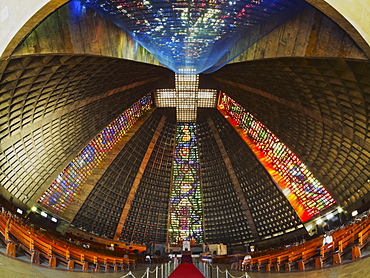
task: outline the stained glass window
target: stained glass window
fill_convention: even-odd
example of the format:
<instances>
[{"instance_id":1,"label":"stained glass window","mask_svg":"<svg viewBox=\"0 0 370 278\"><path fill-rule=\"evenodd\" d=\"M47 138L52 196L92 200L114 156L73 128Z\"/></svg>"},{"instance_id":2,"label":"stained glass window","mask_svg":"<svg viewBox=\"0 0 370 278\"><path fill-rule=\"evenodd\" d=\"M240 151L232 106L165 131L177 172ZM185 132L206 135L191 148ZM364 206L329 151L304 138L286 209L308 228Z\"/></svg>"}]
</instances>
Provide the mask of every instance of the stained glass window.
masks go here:
<instances>
[{"instance_id":1,"label":"stained glass window","mask_svg":"<svg viewBox=\"0 0 370 278\"><path fill-rule=\"evenodd\" d=\"M150 95L147 95L137 102L133 104L130 108L125 111L115 120L110 124L89 143L69 164L58 176L41 196L38 202L57 212L63 212L77 194L81 186L95 167L97 167L107 153L123 136L131 127L143 113L149 109L152 103L152 99Z\"/></svg>"},{"instance_id":2,"label":"stained glass window","mask_svg":"<svg viewBox=\"0 0 370 278\"><path fill-rule=\"evenodd\" d=\"M293 10L304 1L296 0L223 0L212 1L196 0L189 1L177 0L168 0L164 1L152 0L124 0L82 0L80 1L100 12L121 28L127 32L163 64L175 72L182 74L197 74L209 68L228 52L233 45L247 32L251 32L252 28L256 26L260 32L266 33L271 32L276 21L287 18L286 10ZM260 25L270 19L269 23L261 29ZM274 17L275 14L282 14L279 18Z\"/></svg>"},{"instance_id":3,"label":"stained glass window","mask_svg":"<svg viewBox=\"0 0 370 278\"><path fill-rule=\"evenodd\" d=\"M244 139L248 142L257 156L279 186L294 208L302 221L305 222L322 211L335 203L334 199L321 183L317 180L302 161L266 127L236 102L222 92L220 100L219 109L231 117L235 124L242 128L247 135Z\"/></svg>"},{"instance_id":4,"label":"stained glass window","mask_svg":"<svg viewBox=\"0 0 370 278\"><path fill-rule=\"evenodd\" d=\"M200 180L199 157L198 152L196 132L196 123L178 123L177 127L175 153L174 152L171 198L170 205L171 206L169 234L169 243L179 243L184 240L193 241L198 244L202 244L204 239L203 228L203 223L202 202Z\"/></svg>"}]
</instances>

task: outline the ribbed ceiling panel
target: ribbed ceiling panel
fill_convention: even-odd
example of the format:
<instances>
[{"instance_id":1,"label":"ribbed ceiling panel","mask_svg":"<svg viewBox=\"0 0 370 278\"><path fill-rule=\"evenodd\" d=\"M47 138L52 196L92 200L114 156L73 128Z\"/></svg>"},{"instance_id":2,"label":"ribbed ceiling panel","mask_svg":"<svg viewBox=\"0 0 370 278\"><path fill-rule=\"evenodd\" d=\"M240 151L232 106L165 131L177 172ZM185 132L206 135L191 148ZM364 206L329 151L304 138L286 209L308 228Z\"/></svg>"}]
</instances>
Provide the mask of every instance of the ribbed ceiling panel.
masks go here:
<instances>
[{"instance_id":1,"label":"ribbed ceiling panel","mask_svg":"<svg viewBox=\"0 0 370 278\"><path fill-rule=\"evenodd\" d=\"M296 153L314 174L330 191L341 205L346 207L362 205L369 201L370 153L370 141L368 136L370 132L369 120L370 94L370 67L368 62L339 59L286 58L247 62L229 65L211 75L218 82L218 88L228 94L244 107L263 123Z\"/></svg>"},{"instance_id":2,"label":"ribbed ceiling panel","mask_svg":"<svg viewBox=\"0 0 370 278\"><path fill-rule=\"evenodd\" d=\"M38 56L26 56L0 61L0 66L3 70L0 76L0 138L1 142L0 163L1 171L0 183L8 192L4 191L5 196L10 193L23 202L32 205L44 190L78 152L99 132L133 103L141 97L157 87L157 82L164 76L173 77L170 71L164 68L120 59L80 55L42 55Z\"/></svg>"}]
</instances>

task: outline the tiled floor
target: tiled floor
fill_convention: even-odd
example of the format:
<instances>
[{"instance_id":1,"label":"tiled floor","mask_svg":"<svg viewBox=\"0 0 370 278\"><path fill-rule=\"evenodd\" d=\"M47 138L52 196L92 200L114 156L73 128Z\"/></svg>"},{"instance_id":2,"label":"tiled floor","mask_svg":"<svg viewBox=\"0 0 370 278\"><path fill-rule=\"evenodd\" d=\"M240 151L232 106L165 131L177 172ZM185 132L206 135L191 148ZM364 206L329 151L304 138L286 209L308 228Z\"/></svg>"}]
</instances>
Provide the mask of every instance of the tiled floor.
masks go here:
<instances>
[{"instance_id":1,"label":"tiled floor","mask_svg":"<svg viewBox=\"0 0 370 278\"><path fill-rule=\"evenodd\" d=\"M64 270L52 269L45 267L36 266L21 260L8 257L0 253L0 278L44 278L48 277L59 278L119 278L124 276L128 273L127 271L118 273L90 273L76 272ZM365 257L367 258L357 260L353 262L340 265L341 266L332 267L319 270L313 270L300 272L282 273L260 273L252 272L248 273L251 278L321 278L366 278L370 277L370 257ZM141 278L147 266L148 265L139 265L138 270L132 272L136 278ZM230 273L235 277L241 277L243 273L235 270ZM224 278L226 274L220 274L218 278ZM152 272L156 265L150 265ZM155 273L151 273L150 278L155 277ZM216 278L215 274L212 278Z\"/></svg>"}]
</instances>

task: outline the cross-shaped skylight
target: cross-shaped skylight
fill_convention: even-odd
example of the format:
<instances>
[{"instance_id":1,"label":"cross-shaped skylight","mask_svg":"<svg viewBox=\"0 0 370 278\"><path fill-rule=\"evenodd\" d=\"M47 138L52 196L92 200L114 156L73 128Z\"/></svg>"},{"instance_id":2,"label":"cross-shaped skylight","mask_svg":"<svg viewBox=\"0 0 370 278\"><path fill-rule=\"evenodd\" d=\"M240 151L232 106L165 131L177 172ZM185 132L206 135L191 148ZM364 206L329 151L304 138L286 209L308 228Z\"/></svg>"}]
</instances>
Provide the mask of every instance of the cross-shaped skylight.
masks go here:
<instances>
[{"instance_id":1,"label":"cross-shaped skylight","mask_svg":"<svg viewBox=\"0 0 370 278\"><path fill-rule=\"evenodd\" d=\"M196 122L197 110L198 107L207 108L216 108L217 90L211 89L198 89L199 75L183 75L175 74L175 89L158 89L155 93L155 101L157 107L176 107L177 122Z\"/></svg>"}]
</instances>

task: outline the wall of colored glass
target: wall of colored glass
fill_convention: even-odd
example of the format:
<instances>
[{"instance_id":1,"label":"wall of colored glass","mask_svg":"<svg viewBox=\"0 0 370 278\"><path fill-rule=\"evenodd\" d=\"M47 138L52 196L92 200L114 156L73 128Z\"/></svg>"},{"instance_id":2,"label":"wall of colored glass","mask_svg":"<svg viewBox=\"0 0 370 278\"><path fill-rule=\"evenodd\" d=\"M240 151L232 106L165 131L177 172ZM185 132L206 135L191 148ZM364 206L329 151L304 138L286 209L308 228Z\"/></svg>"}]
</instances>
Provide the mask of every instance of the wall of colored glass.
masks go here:
<instances>
[{"instance_id":1,"label":"wall of colored glass","mask_svg":"<svg viewBox=\"0 0 370 278\"><path fill-rule=\"evenodd\" d=\"M251 33L255 25L260 32L265 29L271 32L276 21L289 18L286 10L297 10L297 6L301 6L302 0L270 0L206 1L202 0L182 1L173 0L163 1L140 1L128 0L124 1L114 0L80 0L85 4L101 13L129 34L164 65L176 73L183 74L198 74L210 68L222 57L227 54L234 44L246 33ZM242 47L234 56L246 49ZM269 23L263 28L259 28L263 23ZM280 14L284 15L279 17L273 15ZM230 56L227 61L234 58Z\"/></svg>"},{"instance_id":2,"label":"wall of colored glass","mask_svg":"<svg viewBox=\"0 0 370 278\"><path fill-rule=\"evenodd\" d=\"M180 243L185 240L198 244L202 244L204 240L203 223L203 210L201 193L200 178L199 158L196 133L196 123L177 123L176 143L174 155L173 165L172 186L170 204L170 225L168 233L169 237L169 243L176 244Z\"/></svg>"},{"instance_id":3,"label":"wall of colored glass","mask_svg":"<svg viewBox=\"0 0 370 278\"><path fill-rule=\"evenodd\" d=\"M140 117L143 113L149 109L152 103L152 99L150 95L147 95L135 103L128 109L123 112L119 117L110 124L89 143L69 164L58 176L41 196L38 202L57 212L63 212L77 194L82 185L94 168L98 166L107 153L124 135Z\"/></svg>"},{"instance_id":4,"label":"wall of colored glass","mask_svg":"<svg viewBox=\"0 0 370 278\"><path fill-rule=\"evenodd\" d=\"M335 203L334 199L321 183L317 180L300 159L266 127L236 102L225 94L221 93L219 109L224 115L227 114L234 120L234 125L236 124L247 134L244 138L278 185L290 202L303 222L307 221L314 216L319 214L323 210L329 207Z\"/></svg>"}]
</instances>

